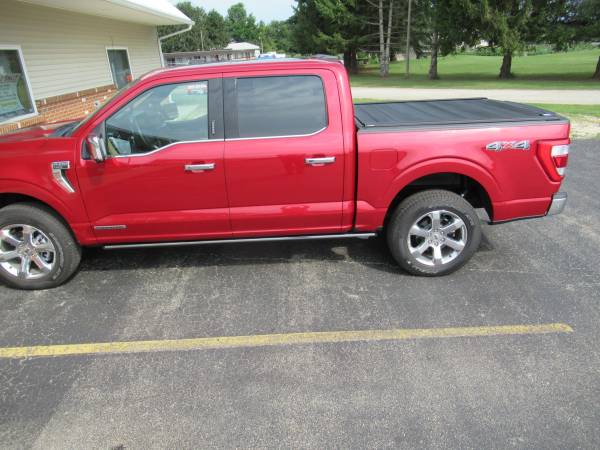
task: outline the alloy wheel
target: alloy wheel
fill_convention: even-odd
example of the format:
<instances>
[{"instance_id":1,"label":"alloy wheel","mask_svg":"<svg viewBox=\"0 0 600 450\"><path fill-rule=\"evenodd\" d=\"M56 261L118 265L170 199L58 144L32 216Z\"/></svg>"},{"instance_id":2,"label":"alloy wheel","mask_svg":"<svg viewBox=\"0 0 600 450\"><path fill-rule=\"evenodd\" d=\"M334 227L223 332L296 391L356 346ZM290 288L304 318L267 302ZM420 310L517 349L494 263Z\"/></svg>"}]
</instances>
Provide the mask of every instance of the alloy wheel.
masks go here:
<instances>
[{"instance_id":1,"label":"alloy wheel","mask_svg":"<svg viewBox=\"0 0 600 450\"><path fill-rule=\"evenodd\" d=\"M407 239L408 247L411 254L419 263L429 266L441 266L449 263L456 259L464 249L467 244L467 228L465 222L455 213L445 210L435 210L427 213L418 218L410 228Z\"/></svg>"},{"instance_id":2,"label":"alloy wheel","mask_svg":"<svg viewBox=\"0 0 600 450\"><path fill-rule=\"evenodd\" d=\"M39 229L33 226L25 224L14 224L3 227L0 231L0 267L13 276L18 278L30 280L40 278L46 275L52 271L55 265L57 256L54 245L45 233Z\"/></svg>"}]
</instances>

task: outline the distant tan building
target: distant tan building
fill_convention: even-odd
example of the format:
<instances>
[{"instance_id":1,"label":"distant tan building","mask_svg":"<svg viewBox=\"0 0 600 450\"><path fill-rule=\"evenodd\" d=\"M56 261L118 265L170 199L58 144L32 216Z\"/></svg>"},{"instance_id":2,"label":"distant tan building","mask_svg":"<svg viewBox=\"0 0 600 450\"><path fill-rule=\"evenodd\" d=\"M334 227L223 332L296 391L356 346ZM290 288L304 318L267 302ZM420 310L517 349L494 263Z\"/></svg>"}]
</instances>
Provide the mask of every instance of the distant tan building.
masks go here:
<instances>
[{"instance_id":1,"label":"distant tan building","mask_svg":"<svg viewBox=\"0 0 600 450\"><path fill-rule=\"evenodd\" d=\"M218 50L185 52L164 53L164 57L165 63L167 67L172 67L204 64L217 62L236 61L255 59L256 58L254 50L235 50L222 49Z\"/></svg>"},{"instance_id":2,"label":"distant tan building","mask_svg":"<svg viewBox=\"0 0 600 450\"><path fill-rule=\"evenodd\" d=\"M112 96L117 88L122 87L134 78L161 66L161 54L156 25L189 24L193 22L166 0L0 0L0 134L35 124L80 117L93 111L94 105Z\"/></svg>"}]
</instances>

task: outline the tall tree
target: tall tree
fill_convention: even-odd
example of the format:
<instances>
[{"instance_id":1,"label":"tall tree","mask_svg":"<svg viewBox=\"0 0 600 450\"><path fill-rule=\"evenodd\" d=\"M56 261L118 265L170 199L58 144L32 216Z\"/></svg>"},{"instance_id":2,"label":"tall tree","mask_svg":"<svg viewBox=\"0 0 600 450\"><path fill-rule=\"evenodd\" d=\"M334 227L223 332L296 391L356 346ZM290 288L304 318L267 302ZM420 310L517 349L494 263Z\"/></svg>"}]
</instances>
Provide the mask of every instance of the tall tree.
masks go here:
<instances>
[{"instance_id":1,"label":"tall tree","mask_svg":"<svg viewBox=\"0 0 600 450\"><path fill-rule=\"evenodd\" d=\"M447 55L456 51L457 47L462 44L473 45L478 36L480 12L477 0L428 0L424 6L427 10L426 15L428 17L431 37L431 56L429 74L429 79L438 79L438 57Z\"/></svg>"},{"instance_id":2,"label":"tall tree","mask_svg":"<svg viewBox=\"0 0 600 450\"><path fill-rule=\"evenodd\" d=\"M512 78L512 58L515 52L521 49L528 43L534 43L551 40L550 36L557 28L568 12L567 6L570 0L481 0L481 35L493 45L500 47L503 53L503 60L500 72L500 78Z\"/></svg>"},{"instance_id":3,"label":"tall tree","mask_svg":"<svg viewBox=\"0 0 600 450\"><path fill-rule=\"evenodd\" d=\"M386 15L384 0L379 0L377 4L372 0L366 0L373 7L377 9L378 19L379 52L380 72L381 77L387 77L389 73L390 58L391 50L392 22L394 14L394 1L390 0ZM387 14L387 29L386 31L385 18Z\"/></svg>"},{"instance_id":4,"label":"tall tree","mask_svg":"<svg viewBox=\"0 0 600 450\"><path fill-rule=\"evenodd\" d=\"M582 41L587 42L596 41L600 40L600 0L570 0L568 3L568 13L561 22L562 27L558 31L558 37L568 41L569 44ZM600 56L599 54L593 78L600 81ZM556 39L553 42L558 43Z\"/></svg>"},{"instance_id":5,"label":"tall tree","mask_svg":"<svg viewBox=\"0 0 600 450\"><path fill-rule=\"evenodd\" d=\"M215 49L224 48L230 42L231 38L227 29L226 22L222 15L215 10L211 10L207 15L205 20L207 37L211 49Z\"/></svg>"},{"instance_id":6,"label":"tall tree","mask_svg":"<svg viewBox=\"0 0 600 450\"><path fill-rule=\"evenodd\" d=\"M257 44L259 43L259 29L253 14L248 14L243 3L238 3L231 6L228 10L226 21L229 33L234 40L238 42L251 42Z\"/></svg>"},{"instance_id":7,"label":"tall tree","mask_svg":"<svg viewBox=\"0 0 600 450\"><path fill-rule=\"evenodd\" d=\"M293 25L293 37L295 45L299 52L308 54L317 53L344 53L344 63L348 70L356 74L358 70L357 54L366 37L367 24L365 20L365 14L367 10L366 2L362 0L297 0L294 14L290 21Z\"/></svg>"},{"instance_id":8,"label":"tall tree","mask_svg":"<svg viewBox=\"0 0 600 450\"><path fill-rule=\"evenodd\" d=\"M502 49L503 58L502 65L500 69L499 77L503 79L507 79L512 77L512 59L515 52L523 47L525 35L529 18L532 12L532 0L481 0L482 12L482 34L492 45L496 45Z\"/></svg>"},{"instance_id":9,"label":"tall tree","mask_svg":"<svg viewBox=\"0 0 600 450\"><path fill-rule=\"evenodd\" d=\"M176 7L194 21L194 25L190 31L170 38L163 42L163 51L167 52L176 52L206 50L217 48L221 48L229 42L230 38L225 25L225 21L221 15L216 11L212 10L207 14L203 8L192 5L189 1L177 3ZM158 32L161 37L182 28L179 26L158 26Z\"/></svg>"}]
</instances>

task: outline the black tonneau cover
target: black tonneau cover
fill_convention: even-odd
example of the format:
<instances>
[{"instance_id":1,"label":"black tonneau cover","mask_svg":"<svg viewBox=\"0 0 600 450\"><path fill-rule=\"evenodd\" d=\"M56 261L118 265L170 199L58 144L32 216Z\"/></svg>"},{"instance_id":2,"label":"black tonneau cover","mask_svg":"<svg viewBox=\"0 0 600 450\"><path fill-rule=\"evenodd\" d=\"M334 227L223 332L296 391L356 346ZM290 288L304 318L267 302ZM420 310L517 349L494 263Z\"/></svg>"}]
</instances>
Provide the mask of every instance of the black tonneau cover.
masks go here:
<instances>
[{"instance_id":1,"label":"black tonneau cover","mask_svg":"<svg viewBox=\"0 0 600 450\"><path fill-rule=\"evenodd\" d=\"M373 103L367 103L355 104L355 116L358 128L392 127L397 128L413 128L455 125L483 124L509 122L531 122L562 121L567 120L559 115L536 107L510 102L492 100L485 98L472 98L470 99L435 100Z\"/></svg>"}]
</instances>

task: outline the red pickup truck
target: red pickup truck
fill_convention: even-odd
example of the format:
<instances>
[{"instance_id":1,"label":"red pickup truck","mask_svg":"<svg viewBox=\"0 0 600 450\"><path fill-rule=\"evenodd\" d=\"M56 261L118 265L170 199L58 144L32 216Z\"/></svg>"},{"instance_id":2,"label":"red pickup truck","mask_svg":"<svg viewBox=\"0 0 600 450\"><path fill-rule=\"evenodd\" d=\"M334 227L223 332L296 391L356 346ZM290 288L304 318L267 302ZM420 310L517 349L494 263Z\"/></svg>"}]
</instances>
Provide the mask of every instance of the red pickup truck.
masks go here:
<instances>
[{"instance_id":1,"label":"red pickup truck","mask_svg":"<svg viewBox=\"0 0 600 450\"><path fill-rule=\"evenodd\" d=\"M293 60L193 66L154 71L133 82L83 121L36 127L0 137L0 278L9 286L25 289L49 288L65 282L77 270L83 245L117 248L271 240L386 237L391 253L408 273L433 276L447 274L462 266L476 251L481 239L481 221L475 209L491 224L560 213L566 202L566 194L559 192L569 153L569 121L553 113L521 104L479 99L361 104L353 105L347 72L339 63L313 60Z\"/></svg>"}]
</instances>

